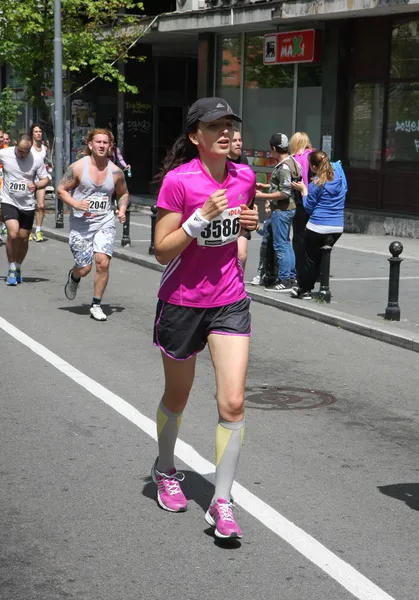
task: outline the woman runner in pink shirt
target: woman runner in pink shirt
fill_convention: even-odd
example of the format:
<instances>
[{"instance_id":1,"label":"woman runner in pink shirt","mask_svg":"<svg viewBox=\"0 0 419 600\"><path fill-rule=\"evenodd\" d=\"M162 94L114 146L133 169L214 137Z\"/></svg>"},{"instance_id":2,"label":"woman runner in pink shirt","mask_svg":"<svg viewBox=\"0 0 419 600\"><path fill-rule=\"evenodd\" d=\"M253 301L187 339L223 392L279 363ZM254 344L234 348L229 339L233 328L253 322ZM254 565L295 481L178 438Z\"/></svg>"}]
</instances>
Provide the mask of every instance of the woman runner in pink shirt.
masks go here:
<instances>
[{"instance_id":1,"label":"woman runner in pink shirt","mask_svg":"<svg viewBox=\"0 0 419 600\"><path fill-rule=\"evenodd\" d=\"M225 100L218 98L203 98L192 105L188 113L186 133L177 140L164 162L161 174L162 183L157 202L158 211L155 235L155 252L157 260L166 267L161 280L154 332L154 342L161 350L165 375L165 390L157 412L157 426L159 454L152 468L152 477L157 486L158 505L169 511L180 512L187 510L187 501L179 485L185 474L175 471L174 450L182 416L194 380L196 356L208 343L215 372L219 420L216 431L216 480L214 497L205 516L206 521L215 528L215 536L222 538L242 538L242 533L234 517L230 494L238 462L244 431L244 397L251 325L249 305L243 282L243 271L237 257L237 240L242 229L254 230L258 222L257 212L248 208L255 195L255 176L250 166L234 164L227 159L234 131L233 122L241 120L231 109Z\"/></svg>"}]
</instances>

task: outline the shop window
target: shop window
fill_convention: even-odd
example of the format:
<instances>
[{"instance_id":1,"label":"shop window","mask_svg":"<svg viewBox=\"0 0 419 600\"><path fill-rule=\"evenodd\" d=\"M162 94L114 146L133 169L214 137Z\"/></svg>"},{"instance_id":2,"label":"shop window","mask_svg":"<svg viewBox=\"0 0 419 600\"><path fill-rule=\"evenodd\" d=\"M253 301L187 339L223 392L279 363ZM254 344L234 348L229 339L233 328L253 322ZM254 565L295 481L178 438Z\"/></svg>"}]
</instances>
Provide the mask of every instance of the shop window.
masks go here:
<instances>
[{"instance_id":1,"label":"shop window","mask_svg":"<svg viewBox=\"0 0 419 600\"><path fill-rule=\"evenodd\" d=\"M388 96L388 109L385 156L386 167L396 167L402 164L404 168L417 169L419 161L419 28L419 19L413 21L400 23L394 26L392 36L392 50L389 91Z\"/></svg>"},{"instance_id":2,"label":"shop window","mask_svg":"<svg viewBox=\"0 0 419 600\"><path fill-rule=\"evenodd\" d=\"M237 114L240 110L241 66L241 35L234 35L232 36L218 36L217 63L217 71L216 94L217 96L225 99Z\"/></svg>"},{"instance_id":3,"label":"shop window","mask_svg":"<svg viewBox=\"0 0 419 600\"><path fill-rule=\"evenodd\" d=\"M398 24L393 28L392 37L391 78L394 79L415 79L419 80L419 19L405 23Z\"/></svg>"},{"instance_id":4,"label":"shop window","mask_svg":"<svg viewBox=\"0 0 419 600\"><path fill-rule=\"evenodd\" d=\"M264 37L257 35L247 35L245 39L245 68L243 122L243 135L244 147L251 150L264 152L269 151L269 139L274 132L281 132L291 136L292 122L293 87L294 77L294 65L263 65L263 53ZM260 166L265 166L262 162L265 157L261 156Z\"/></svg>"},{"instance_id":5,"label":"shop window","mask_svg":"<svg viewBox=\"0 0 419 600\"><path fill-rule=\"evenodd\" d=\"M321 148L321 122L322 100L322 69L319 65L302 64L298 66L298 84L297 107L297 118L296 127L297 131L302 131L308 134L314 148Z\"/></svg>"},{"instance_id":6,"label":"shop window","mask_svg":"<svg viewBox=\"0 0 419 600\"><path fill-rule=\"evenodd\" d=\"M398 84L394 83L390 85L389 96L386 152L385 159L388 166L392 163L409 163L417 168L419 160L419 83L408 83Z\"/></svg>"},{"instance_id":7,"label":"shop window","mask_svg":"<svg viewBox=\"0 0 419 600\"><path fill-rule=\"evenodd\" d=\"M351 92L350 121L348 158L350 166L359 168L376 169L380 168L384 95L384 86L381 84L369 83L359 83L354 85Z\"/></svg>"}]
</instances>

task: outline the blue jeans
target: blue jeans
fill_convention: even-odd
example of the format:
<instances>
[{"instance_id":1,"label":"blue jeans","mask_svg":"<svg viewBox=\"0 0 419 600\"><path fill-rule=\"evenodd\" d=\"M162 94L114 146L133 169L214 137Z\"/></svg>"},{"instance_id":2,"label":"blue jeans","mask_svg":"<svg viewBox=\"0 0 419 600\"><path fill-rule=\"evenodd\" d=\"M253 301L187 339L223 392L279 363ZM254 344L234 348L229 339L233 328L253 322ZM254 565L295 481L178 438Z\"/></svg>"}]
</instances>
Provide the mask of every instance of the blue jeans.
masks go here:
<instances>
[{"instance_id":1,"label":"blue jeans","mask_svg":"<svg viewBox=\"0 0 419 600\"><path fill-rule=\"evenodd\" d=\"M290 239L290 231L295 211L295 210L272 210L272 218L273 241L274 249L276 253L279 266L279 280L286 280L295 279L296 275L295 264L295 254Z\"/></svg>"}]
</instances>

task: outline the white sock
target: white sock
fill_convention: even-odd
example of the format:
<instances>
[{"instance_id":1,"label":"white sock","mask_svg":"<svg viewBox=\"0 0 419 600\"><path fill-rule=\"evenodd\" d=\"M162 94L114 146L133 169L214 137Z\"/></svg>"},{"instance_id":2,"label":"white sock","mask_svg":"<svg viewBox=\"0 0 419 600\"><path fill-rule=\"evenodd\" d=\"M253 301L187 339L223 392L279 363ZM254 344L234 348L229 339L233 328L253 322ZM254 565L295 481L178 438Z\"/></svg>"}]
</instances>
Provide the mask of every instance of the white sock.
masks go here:
<instances>
[{"instance_id":1,"label":"white sock","mask_svg":"<svg viewBox=\"0 0 419 600\"><path fill-rule=\"evenodd\" d=\"M21 269L21 263L16 262L15 265L16 263L16 269L19 270Z\"/></svg>"},{"instance_id":2,"label":"white sock","mask_svg":"<svg viewBox=\"0 0 419 600\"><path fill-rule=\"evenodd\" d=\"M9 265L9 269L14 270L16 269L16 263L14 262L10 262Z\"/></svg>"},{"instance_id":3,"label":"white sock","mask_svg":"<svg viewBox=\"0 0 419 600\"><path fill-rule=\"evenodd\" d=\"M41 231L41 226L36 226L36 230L35 233L37 233Z\"/></svg>"}]
</instances>

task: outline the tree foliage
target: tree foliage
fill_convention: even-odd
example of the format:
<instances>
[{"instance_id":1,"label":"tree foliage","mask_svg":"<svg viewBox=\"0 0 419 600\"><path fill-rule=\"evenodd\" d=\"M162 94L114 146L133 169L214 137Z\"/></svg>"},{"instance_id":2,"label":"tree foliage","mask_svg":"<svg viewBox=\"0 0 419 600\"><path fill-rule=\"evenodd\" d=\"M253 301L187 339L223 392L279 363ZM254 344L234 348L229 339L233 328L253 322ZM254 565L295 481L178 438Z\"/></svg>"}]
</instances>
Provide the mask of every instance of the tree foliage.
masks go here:
<instances>
[{"instance_id":1,"label":"tree foliage","mask_svg":"<svg viewBox=\"0 0 419 600\"><path fill-rule=\"evenodd\" d=\"M9 132L15 127L17 119L21 112L21 108L20 103L15 100L15 94L13 90L9 87L5 87L0 94L0 127L5 131Z\"/></svg>"},{"instance_id":2,"label":"tree foliage","mask_svg":"<svg viewBox=\"0 0 419 600\"><path fill-rule=\"evenodd\" d=\"M91 73L107 81L116 81L121 91L137 92L137 88L126 81L118 69L118 64L112 65L142 33L138 18L124 14L124 9L135 9L140 12L144 5L136 0L62 0L62 17L63 71L71 76L81 72ZM13 69L22 86L26 91L26 99L34 105L41 108L45 106L44 99L47 91L53 87L54 44L54 0L0 0L0 62L8 63ZM123 62L128 59L124 55Z\"/></svg>"}]
</instances>

